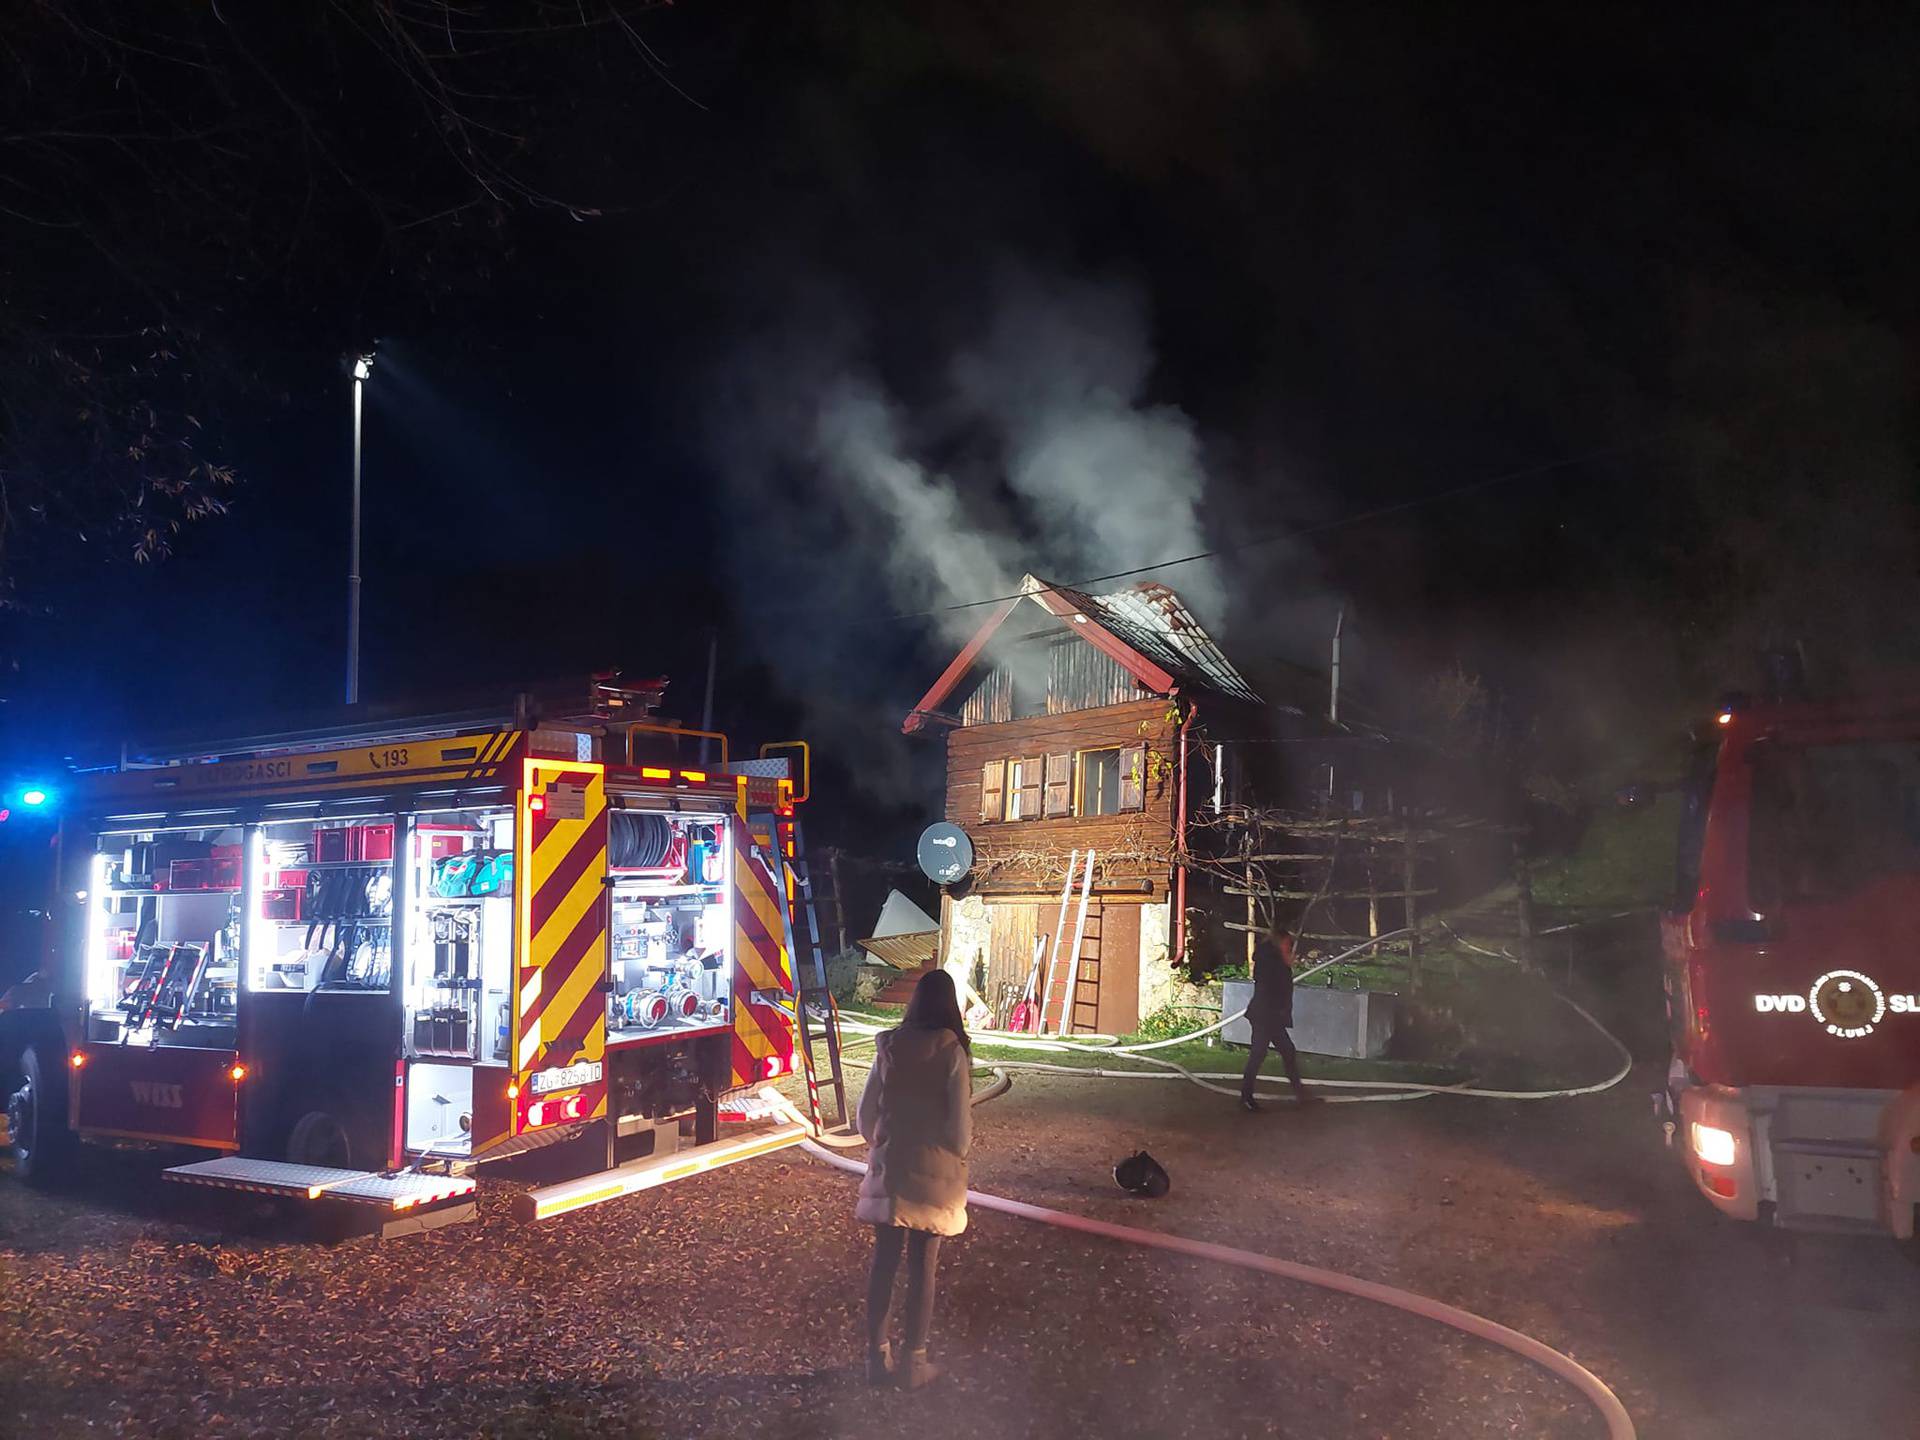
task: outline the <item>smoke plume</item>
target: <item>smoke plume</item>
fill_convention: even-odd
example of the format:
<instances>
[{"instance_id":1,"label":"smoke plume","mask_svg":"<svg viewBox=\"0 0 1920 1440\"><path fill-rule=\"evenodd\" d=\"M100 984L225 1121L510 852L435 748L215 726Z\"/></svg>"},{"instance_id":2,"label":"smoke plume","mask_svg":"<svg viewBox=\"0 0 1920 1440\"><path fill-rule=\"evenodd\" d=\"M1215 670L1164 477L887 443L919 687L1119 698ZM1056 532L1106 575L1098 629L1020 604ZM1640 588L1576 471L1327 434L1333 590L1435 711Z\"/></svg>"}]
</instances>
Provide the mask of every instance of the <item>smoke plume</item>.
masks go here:
<instances>
[{"instance_id":1,"label":"smoke plume","mask_svg":"<svg viewBox=\"0 0 1920 1440\"><path fill-rule=\"evenodd\" d=\"M1000 281L984 321L907 379L921 398L912 404L881 376L864 337L841 326L813 339L762 340L735 370L721 435L726 481L746 515L775 517L760 533L779 548L794 544L794 507L805 504L844 538L853 538L885 582L878 603L915 610L965 604L1012 592L1025 570L1065 583L1150 565L1207 548L1201 513L1207 487L1200 438L1184 412L1146 398L1154 367L1145 306L1129 287L1015 272ZM1166 577L1206 621L1219 622L1225 595L1210 561L1175 568ZM839 578L815 573L806 598L836 604L851 597ZM962 611L947 630L970 632L979 615Z\"/></svg>"},{"instance_id":2,"label":"smoke plume","mask_svg":"<svg viewBox=\"0 0 1920 1440\"><path fill-rule=\"evenodd\" d=\"M874 754L891 725L935 674L913 628L879 623L889 612L929 612L941 646L957 645L985 619L978 602L1014 593L1025 571L1067 585L1206 549L1203 515L1207 486L1200 437L1184 412L1148 398L1155 368L1146 307L1131 287L1010 270L992 286L990 303L945 335L916 333L887 361L882 324L848 323L854 307L837 294L810 319L743 348L728 368L713 426L732 515L743 527L728 551L742 581L761 593L776 585L790 624L754 633L775 636L764 657L787 689L810 706L809 719L823 740L835 731L877 762L864 772L886 787L904 776L906 764ZM1206 624L1220 624L1225 594L1211 561L1155 574L1180 591Z\"/></svg>"},{"instance_id":3,"label":"smoke plume","mask_svg":"<svg viewBox=\"0 0 1920 1440\"><path fill-rule=\"evenodd\" d=\"M1200 513L1207 485L1199 438L1189 417L1173 406L1146 403L1153 362L1144 306L1133 290L1070 280L1050 283L1022 271L1005 280L984 341L958 355L951 372L960 405L1005 444L1006 481L1032 515L1047 563L1063 581L1129 570L1207 549ZM1165 576L1206 623L1221 624L1226 597L1213 561L1177 566Z\"/></svg>"}]
</instances>

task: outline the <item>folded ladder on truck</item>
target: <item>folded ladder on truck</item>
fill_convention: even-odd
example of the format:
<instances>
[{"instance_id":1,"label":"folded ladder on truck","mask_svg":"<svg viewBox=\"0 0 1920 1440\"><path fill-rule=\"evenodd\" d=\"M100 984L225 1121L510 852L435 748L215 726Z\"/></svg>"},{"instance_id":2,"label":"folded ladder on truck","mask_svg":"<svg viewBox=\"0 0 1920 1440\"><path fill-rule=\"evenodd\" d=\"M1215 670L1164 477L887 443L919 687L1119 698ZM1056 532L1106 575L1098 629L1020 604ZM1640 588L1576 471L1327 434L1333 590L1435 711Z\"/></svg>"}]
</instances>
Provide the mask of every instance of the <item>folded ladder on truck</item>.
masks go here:
<instances>
[{"instance_id":1,"label":"folded ladder on truck","mask_svg":"<svg viewBox=\"0 0 1920 1440\"><path fill-rule=\"evenodd\" d=\"M390 1236L428 1229L473 1218L476 1212L473 1177L405 1171L389 1173L332 1168L231 1156L169 1168L163 1177L177 1182L364 1208L380 1216L383 1234Z\"/></svg>"},{"instance_id":2,"label":"folded ladder on truck","mask_svg":"<svg viewBox=\"0 0 1920 1440\"><path fill-rule=\"evenodd\" d=\"M770 826L772 872L781 877L783 938L794 978L794 1045L806 1085L806 1113L816 1128L846 1131L849 1125L838 1014L828 983L814 894L799 821L787 819ZM820 1098L823 1084L833 1092L834 1113L830 1126ZM796 926L796 909L805 917L804 933Z\"/></svg>"}]
</instances>

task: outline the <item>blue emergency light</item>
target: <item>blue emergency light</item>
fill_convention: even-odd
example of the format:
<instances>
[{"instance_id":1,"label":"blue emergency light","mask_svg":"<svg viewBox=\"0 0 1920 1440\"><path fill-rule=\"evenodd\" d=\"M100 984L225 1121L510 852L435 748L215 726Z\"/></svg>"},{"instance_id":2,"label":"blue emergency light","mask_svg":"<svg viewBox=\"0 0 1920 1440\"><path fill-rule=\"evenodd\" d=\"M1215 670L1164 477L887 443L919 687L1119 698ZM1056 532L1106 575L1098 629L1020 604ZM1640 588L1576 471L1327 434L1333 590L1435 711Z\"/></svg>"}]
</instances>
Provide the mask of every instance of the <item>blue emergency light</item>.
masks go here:
<instances>
[{"instance_id":1,"label":"blue emergency light","mask_svg":"<svg viewBox=\"0 0 1920 1440\"><path fill-rule=\"evenodd\" d=\"M28 783L13 790L6 803L9 809L30 814L50 812L55 806L58 793L51 787L44 784Z\"/></svg>"}]
</instances>

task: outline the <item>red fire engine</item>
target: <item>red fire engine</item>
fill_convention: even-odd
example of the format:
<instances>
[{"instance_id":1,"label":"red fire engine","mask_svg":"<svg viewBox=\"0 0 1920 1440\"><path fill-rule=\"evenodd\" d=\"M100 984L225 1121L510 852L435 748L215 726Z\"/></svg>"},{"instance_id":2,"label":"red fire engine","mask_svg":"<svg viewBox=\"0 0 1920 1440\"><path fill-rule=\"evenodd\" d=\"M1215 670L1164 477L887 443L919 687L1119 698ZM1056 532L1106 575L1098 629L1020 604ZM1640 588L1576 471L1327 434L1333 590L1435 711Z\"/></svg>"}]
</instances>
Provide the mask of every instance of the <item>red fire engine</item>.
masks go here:
<instances>
[{"instance_id":1,"label":"red fire engine","mask_svg":"<svg viewBox=\"0 0 1920 1440\"><path fill-rule=\"evenodd\" d=\"M798 744L733 764L722 736L711 767L687 756L687 732L652 720L663 687L596 683L574 704L523 696L495 712L414 717L139 755L69 786L59 854L63 923L39 980L0 1015L0 1070L17 1074L6 1109L17 1172L39 1179L59 1170L77 1139L109 1137L201 1147L221 1157L169 1169L168 1178L446 1218L470 1210L476 1165L552 1146L565 1178L521 1197L526 1219L559 1213L795 1143L799 1126L745 1121L738 1097L795 1065L792 841Z\"/></svg>"},{"instance_id":2,"label":"red fire engine","mask_svg":"<svg viewBox=\"0 0 1920 1440\"><path fill-rule=\"evenodd\" d=\"M1788 1226L1871 1230L1911 1239L1920 1198L1920 859L1920 690L1849 700L1728 701L1717 714L1684 789L1678 896L1661 923L1673 1054L1666 1099L1670 1130L1700 1191L1725 1214Z\"/></svg>"}]
</instances>

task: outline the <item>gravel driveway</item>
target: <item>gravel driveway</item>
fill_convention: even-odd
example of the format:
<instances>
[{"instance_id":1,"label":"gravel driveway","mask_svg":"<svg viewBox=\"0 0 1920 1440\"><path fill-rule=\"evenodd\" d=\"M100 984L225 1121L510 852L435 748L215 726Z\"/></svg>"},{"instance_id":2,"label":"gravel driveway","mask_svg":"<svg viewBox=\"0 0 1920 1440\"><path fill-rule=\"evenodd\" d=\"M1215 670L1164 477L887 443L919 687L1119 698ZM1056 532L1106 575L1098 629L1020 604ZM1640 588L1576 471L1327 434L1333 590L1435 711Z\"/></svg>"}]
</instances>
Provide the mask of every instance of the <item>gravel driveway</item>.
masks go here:
<instances>
[{"instance_id":1,"label":"gravel driveway","mask_svg":"<svg viewBox=\"0 0 1920 1440\"><path fill-rule=\"evenodd\" d=\"M266 1230L248 1201L155 1184L153 1156L101 1153L79 1190L47 1198L0 1178L0 1427L8 1435L953 1436L1597 1437L1601 1427L1572 1390L1506 1353L1363 1301L981 1213L948 1254L936 1341L951 1378L919 1396L870 1392L853 1373L865 1237L851 1222L851 1182L791 1151L525 1229L493 1192L479 1222L390 1243L303 1244ZM979 1112L975 1186L1043 1204L1247 1247L1412 1288L1526 1330L1584 1362L1617 1390L1647 1437L1920 1436L1920 1274L1883 1241L1774 1236L1723 1222L1689 1192L1645 1115L1651 1070L1598 1098L1533 1104L1448 1099L1242 1114L1226 1100L1179 1084L1028 1078ZM1108 1167L1138 1144L1153 1149L1175 1180L1164 1201L1132 1201L1112 1187Z\"/></svg>"}]
</instances>

